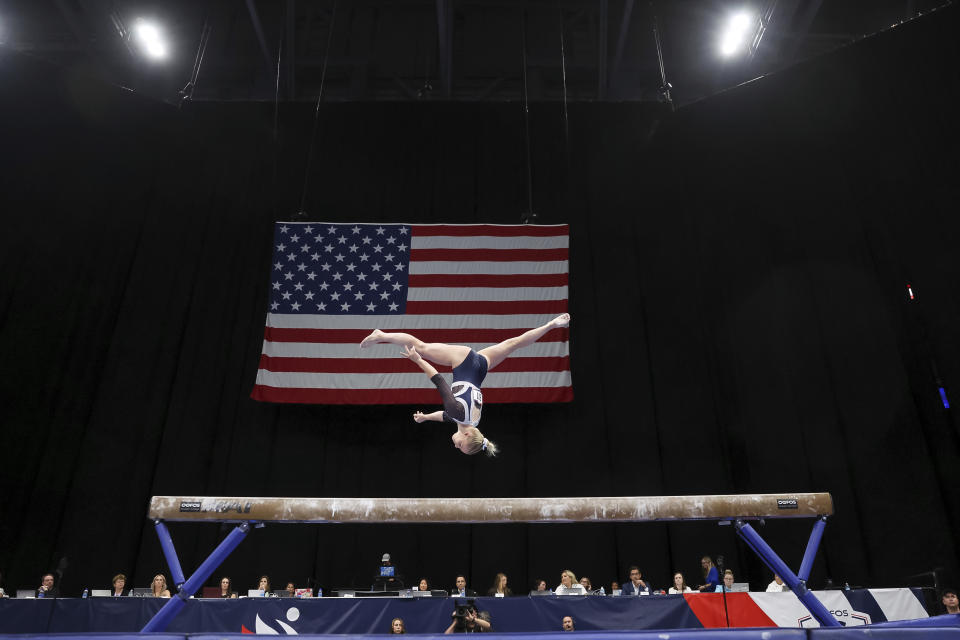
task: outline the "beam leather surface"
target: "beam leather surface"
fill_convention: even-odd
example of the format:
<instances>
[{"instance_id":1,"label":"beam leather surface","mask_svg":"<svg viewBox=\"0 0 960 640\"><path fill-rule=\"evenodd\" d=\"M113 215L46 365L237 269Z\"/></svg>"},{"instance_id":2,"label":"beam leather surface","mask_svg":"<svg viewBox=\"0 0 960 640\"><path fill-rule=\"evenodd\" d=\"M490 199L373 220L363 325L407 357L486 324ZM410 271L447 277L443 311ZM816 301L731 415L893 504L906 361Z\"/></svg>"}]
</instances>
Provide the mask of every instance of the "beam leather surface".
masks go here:
<instances>
[{"instance_id":1,"label":"beam leather surface","mask_svg":"<svg viewBox=\"0 0 960 640\"><path fill-rule=\"evenodd\" d=\"M404 523L629 522L718 520L770 518L811 518L833 514L833 502L830 493L797 493L791 494L708 495L625 497L465 498L313 498L156 496L151 499L148 517L153 520L234 522L245 521L307 523Z\"/></svg>"}]
</instances>

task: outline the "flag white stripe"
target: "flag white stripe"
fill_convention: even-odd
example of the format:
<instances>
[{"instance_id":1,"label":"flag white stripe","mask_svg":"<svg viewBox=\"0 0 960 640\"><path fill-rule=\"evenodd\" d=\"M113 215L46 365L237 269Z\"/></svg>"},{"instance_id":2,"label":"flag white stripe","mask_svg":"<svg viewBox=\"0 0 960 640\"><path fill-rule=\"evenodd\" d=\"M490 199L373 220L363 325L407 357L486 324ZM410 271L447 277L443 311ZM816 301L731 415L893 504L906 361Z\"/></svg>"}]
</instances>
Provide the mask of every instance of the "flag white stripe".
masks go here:
<instances>
[{"instance_id":1,"label":"flag white stripe","mask_svg":"<svg viewBox=\"0 0 960 640\"><path fill-rule=\"evenodd\" d=\"M530 236L508 237L480 236L465 237L445 236L414 236L410 242L410 248L415 249L553 249L569 247L569 236L534 237Z\"/></svg>"},{"instance_id":2,"label":"flag white stripe","mask_svg":"<svg viewBox=\"0 0 960 640\"><path fill-rule=\"evenodd\" d=\"M276 372L259 369L257 375L257 384L282 388L368 389L425 388L435 388L423 373L399 373L377 374L345 373L332 374L326 373ZM571 386L571 376L569 371L555 372L507 372L499 373L495 372L488 373L482 385L484 389L492 388L545 387L551 388Z\"/></svg>"},{"instance_id":3,"label":"flag white stripe","mask_svg":"<svg viewBox=\"0 0 960 640\"><path fill-rule=\"evenodd\" d=\"M266 326L278 328L305 329L401 329L412 331L420 329L520 329L520 333L529 329L541 326L554 319L558 314L452 315L441 315L427 314L419 315L385 316L292 314L267 313Z\"/></svg>"},{"instance_id":4,"label":"flag white stripe","mask_svg":"<svg viewBox=\"0 0 960 640\"><path fill-rule=\"evenodd\" d=\"M430 274L555 274L568 272L568 260L550 261L517 261L513 262L455 261L429 261L413 260L410 264L409 273L413 275Z\"/></svg>"},{"instance_id":5,"label":"flag white stripe","mask_svg":"<svg viewBox=\"0 0 960 640\"><path fill-rule=\"evenodd\" d=\"M362 350L358 344L344 343L279 342L264 340L262 352L265 356L276 357L384 359L393 356L400 357L400 345L378 344ZM568 355L568 342L538 342L513 352L512 357L562 357ZM476 343L463 343L477 351L491 345Z\"/></svg>"},{"instance_id":6,"label":"flag white stripe","mask_svg":"<svg viewBox=\"0 0 960 640\"><path fill-rule=\"evenodd\" d=\"M530 300L542 301L549 300L566 300L568 296L568 286L550 287L506 287L502 288L484 287L467 287L454 288L442 287L411 287L408 291L408 301L507 301Z\"/></svg>"}]
</instances>

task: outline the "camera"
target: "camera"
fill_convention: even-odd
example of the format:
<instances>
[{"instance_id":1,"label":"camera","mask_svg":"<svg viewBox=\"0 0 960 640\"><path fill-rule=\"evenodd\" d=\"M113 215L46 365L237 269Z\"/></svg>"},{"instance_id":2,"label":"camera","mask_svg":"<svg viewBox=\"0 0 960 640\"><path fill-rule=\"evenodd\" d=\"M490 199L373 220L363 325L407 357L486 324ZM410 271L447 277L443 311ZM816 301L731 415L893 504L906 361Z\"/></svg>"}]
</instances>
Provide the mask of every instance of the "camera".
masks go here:
<instances>
[{"instance_id":1,"label":"camera","mask_svg":"<svg viewBox=\"0 0 960 640\"><path fill-rule=\"evenodd\" d=\"M474 599L468 599L465 601L458 601L456 604L456 608L452 618L460 620L466 619L468 613L475 612Z\"/></svg>"}]
</instances>

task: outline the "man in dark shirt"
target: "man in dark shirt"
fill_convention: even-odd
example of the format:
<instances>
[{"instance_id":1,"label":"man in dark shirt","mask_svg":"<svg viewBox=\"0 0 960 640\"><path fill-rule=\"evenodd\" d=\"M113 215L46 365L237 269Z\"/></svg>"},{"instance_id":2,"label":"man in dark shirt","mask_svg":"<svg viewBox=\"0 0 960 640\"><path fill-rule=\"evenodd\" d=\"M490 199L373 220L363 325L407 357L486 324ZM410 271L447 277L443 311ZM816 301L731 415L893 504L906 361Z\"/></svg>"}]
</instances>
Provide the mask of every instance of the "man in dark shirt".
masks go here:
<instances>
[{"instance_id":1,"label":"man in dark shirt","mask_svg":"<svg viewBox=\"0 0 960 640\"><path fill-rule=\"evenodd\" d=\"M567 632L574 631L575 629L574 621L571 616L567 615L562 618L562 631Z\"/></svg>"},{"instance_id":2,"label":"man in dark shirt","mask_svg":"<svg viewBox=\"0 0 960 640\"><path fill-rule=\"evenodd\" d=\"M54 575L51 573L47 573L42 575L41 586L37 589L36 596L38 597L53 598L58 598L61 596L58 588L54 586Z\"/></svg>"},{"instance_id":3,"label":"man in dark shirt","mask_svg":"<svg viewBox=\"0 0 960 640\"><path fill-rule=\"evenodd\" d=\"M473 590L468 588L464 574L457 574L455 581L455 588L451 590L450 595L452 597L476 597L477 593Z\"/></svg>"}]
</instances>

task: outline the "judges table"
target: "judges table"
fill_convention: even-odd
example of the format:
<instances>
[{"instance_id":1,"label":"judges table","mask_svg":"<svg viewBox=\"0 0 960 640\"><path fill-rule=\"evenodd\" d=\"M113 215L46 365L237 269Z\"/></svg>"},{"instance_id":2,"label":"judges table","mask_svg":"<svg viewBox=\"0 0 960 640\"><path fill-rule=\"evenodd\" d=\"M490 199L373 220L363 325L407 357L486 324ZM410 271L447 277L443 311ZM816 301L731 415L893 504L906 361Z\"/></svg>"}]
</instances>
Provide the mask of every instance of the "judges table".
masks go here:
<instances>
[{"instance_id":1,"label":"judges table","mask_svg":"<svg viewBox=\"0 0 960 640\"><path fill-rule=\"evenodd\" d=\"M599 630L680 629L726 626L727 614L733 627L764 626L801 627L817 625L796 597L789 593L727 593L725 610L721 594L658 595L639 597L559 596L497 598L475 598L477 608L491 613L495 632L538 632L559 630L563 615L573 616L578 631ZM169 627L171 633L353 634L387 633L392 618L403 617L408 633L442 633L449 624L458 598L320 598L191 599ZM165 600L153 598L0 599L0 633L136 632L160 609ZM846 626L927 617L920 588L820 592L816 593Z\"/></svg>"}]
</instances>

